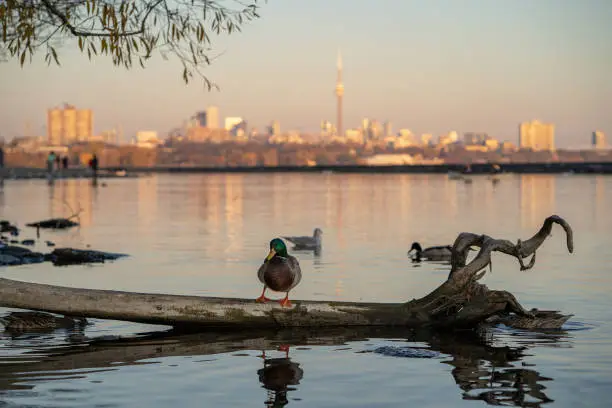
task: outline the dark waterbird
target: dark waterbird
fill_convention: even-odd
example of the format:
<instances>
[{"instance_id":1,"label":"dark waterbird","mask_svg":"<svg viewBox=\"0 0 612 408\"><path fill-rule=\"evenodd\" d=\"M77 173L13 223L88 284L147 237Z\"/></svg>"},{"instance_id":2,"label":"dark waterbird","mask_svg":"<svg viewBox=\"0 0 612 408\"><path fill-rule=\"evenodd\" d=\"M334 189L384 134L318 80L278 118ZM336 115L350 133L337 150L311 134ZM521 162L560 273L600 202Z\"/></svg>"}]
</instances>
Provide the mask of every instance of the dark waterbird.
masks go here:
<instances>
[{"instance_id":1,"label":"dark waterbird","mask_svg":"<svg viewBox=\"0 0 612 408\"><path fill-rule=\"evenodd\" d=\"M312 236L284 236L281 237L294 244L294 250L320 250L322 245L322 237L323 233L320 228L315 228Z\"/></svg>"},{"instance_id":2,"label":"dark waterbird","mask_svg":"<svg viewBox=\"0 0 612 408\"><path fill-rule=\"evenodd\" d=\"M440 246L434 246L423 249L418 242L413 242L412 246L408 252L408 255L411 256L414 261L418 262L422 260L439 261L446 261L450 262L452 254L452 248L450 245Z\"/></svg>"}]
</instances>

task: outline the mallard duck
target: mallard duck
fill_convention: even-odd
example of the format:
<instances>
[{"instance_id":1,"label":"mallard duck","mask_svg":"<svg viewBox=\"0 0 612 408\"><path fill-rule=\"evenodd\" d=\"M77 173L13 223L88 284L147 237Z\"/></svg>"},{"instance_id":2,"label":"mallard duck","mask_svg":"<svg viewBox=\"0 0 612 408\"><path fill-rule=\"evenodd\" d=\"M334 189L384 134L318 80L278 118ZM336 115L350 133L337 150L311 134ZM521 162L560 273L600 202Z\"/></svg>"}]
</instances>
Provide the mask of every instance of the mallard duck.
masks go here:
<instances>
[{"instance_id":1,"label":"mallard duck","mask_svg":"<svg viewBox=\"0 0 612 408\"><path fill-rule=\"evenodd\" d=\"M279 238L275 238L270 241L270 251L258 271L258 278L264 285L261 296L256 299L257 302L265 302L269 300L265 295L266 288L269 288L274 291L286 293L286 297L279 301L280 305L284 307L290 307L291 303L288 298L289 291L299 284L302 276L301 269L298 260L294 257L288 254L285 243Z\"/></svg>"},{"instance_id":2,"label":"mallard duck","mask_svg":"<svg viewBox=\"0 0 612 408\"><path fill-rule=\"evenodd\" d=\"M452 254L452 247L448 245L444 246L434 246L422 249L421 245L417 242L413 242L412 246L408 252L408 255L412 255L411 253L415 251L412 257L414 261L418 262L422 260L441 261L450 261Z\"/></svg>"},{"instance_id":3,"label":"mallard duck","mask_svg":"<svg viewBox=\"0 0 612 408\"><path fill-rule=\"evenodd\" d=\"M320 249L322 242L322 237L323 231L319 228L315 228L312 236L283 236L283 238L289 241L294 244L294 250L311 250Z\"/></svg>"}]
</instances>

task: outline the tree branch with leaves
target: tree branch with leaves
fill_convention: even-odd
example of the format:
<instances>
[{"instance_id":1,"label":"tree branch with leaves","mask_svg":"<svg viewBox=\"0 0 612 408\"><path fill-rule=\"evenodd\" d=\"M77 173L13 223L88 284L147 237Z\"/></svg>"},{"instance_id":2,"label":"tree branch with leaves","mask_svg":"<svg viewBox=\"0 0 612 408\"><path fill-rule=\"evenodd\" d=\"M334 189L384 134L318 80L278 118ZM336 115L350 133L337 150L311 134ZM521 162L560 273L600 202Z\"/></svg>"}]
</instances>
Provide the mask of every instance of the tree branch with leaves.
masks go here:
<instances>
[{"instance_id":1,"label":"tree branch with leaves","mask_svg":"<svg viewBox=\"0 0 612 408\"><path fill-rule=\"evenodd\" d=\"M58 49L69 40L76 40L79 50L91 59L96 56L110 57L114 65L131 69L135 63L144 68L154 52L159 52L164 59L177 58L181 62L183 79L187 84L194 74L201 77L209 90L216 86L204 75L202 68L211 63L211 35L238 32L245 23L259 17L258 12L260 0L230 0L224 1L204 0L46 0L0 0L0 54L4 54L5 59L17 59L22 66L27 62L31 62L34 55L44 53L46 63L60 65Z\"/></svg>"}]
</instances>

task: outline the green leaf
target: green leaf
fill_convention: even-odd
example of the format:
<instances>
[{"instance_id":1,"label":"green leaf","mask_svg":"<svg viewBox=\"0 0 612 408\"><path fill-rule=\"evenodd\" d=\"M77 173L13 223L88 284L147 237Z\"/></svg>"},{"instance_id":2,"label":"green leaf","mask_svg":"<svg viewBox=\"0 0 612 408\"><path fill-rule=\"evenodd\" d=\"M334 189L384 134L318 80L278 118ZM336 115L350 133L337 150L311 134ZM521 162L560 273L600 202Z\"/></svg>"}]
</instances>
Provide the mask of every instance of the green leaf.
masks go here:
<instances>
[{"instance_id":1,"label":"green leaf","mask_svg":"<svg viewBox=\"0 0 612 408\"><path fill-rule=\"evenodd\" d=\"M56 50L54 49L56 48L50 47L51 53L57 65L62 65L59 62Z\"/></svg>"}]
</instances>

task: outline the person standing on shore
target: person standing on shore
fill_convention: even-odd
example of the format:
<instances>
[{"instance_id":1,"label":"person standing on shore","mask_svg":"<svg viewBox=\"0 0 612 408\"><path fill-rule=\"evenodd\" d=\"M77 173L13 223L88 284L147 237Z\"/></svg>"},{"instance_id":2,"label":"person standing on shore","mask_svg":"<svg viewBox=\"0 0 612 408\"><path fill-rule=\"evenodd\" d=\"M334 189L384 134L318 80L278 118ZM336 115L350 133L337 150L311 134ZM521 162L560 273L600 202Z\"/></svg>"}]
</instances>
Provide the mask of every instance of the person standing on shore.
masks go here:
<instances>
[{"instance_id":1,"label":"person standing on shore","mask_svg":"<svg viewBox=\"0 0 612 408\"><path fill-rule=\"evenodd\" d=\"M54 151L52 151L48 154L47 159L47 177L50 185L53 182L54 174L55 163L56 155Z\"/></svg>"},{"instance_id":2,"label":"person standing on shore","mask_svg":"<svg viewBox=\"0 0 612 408\"><path fill-rule=\"evenodd\" d=\"M0 187L3 187L4 185L4 180L5 176L4 171L4 151L3 146L0 145Z\"/></svg>"},{"instance_id":3,"label":"person standing on shore","mask_svg":"<svg viewBox=\"0 0 612 408\"><path fill-rule=\"evenodd\" d=\"M93 154L92 158L89 163L91 169L93 173L93 183L94 185L97 184L98 161L97 155L95 154Z\"/></svg>"}]
</instances>

